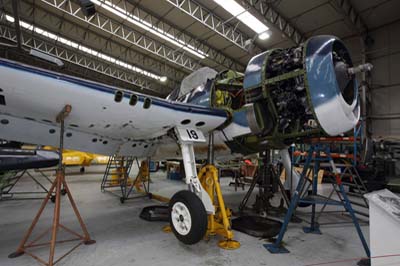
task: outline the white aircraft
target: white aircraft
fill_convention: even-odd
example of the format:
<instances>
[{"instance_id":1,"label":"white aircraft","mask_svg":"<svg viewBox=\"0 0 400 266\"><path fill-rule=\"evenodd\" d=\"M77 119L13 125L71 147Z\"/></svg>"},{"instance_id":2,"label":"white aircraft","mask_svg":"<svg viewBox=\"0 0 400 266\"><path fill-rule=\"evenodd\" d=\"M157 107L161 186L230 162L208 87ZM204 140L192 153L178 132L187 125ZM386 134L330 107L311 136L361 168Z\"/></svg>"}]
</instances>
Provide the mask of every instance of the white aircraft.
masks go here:
<instances>
[{"instance_id":1,"label":"white aircraft","mask_svg":"<svg viewBox=\"0 0 400 266\"><path fill-rule=\"evenodd\" d=\"M118 154L140 157L160 157L164 158L183 157L188 187L192 193L184 193L172 198L172 211L176 208L185 209L187 217L178 217L171 222L171 226L178 239L187 244L193 244L202 239L206 229L202 224L206 224L207 214L215 211L208 194L204 192L198 181L194 157L203 157L209 151L207 141L209 133L213 132L215 156L243 155L260 152L268 148L281 149L286 172L290 172L290 161L286 146L303 138L325 135L338 135L352 129L359 120L359 108L354 73L367 70L368 66L353 67L348 51L340 40L332 36L316 36L298 47L287 49L273 49L253 57L249 63L244 75L233 71L227 71L218 74L208 69L201 69L184 80L180 89L175 91L166 99L149 96L134 92L25 65L4 59L0 59L0 138L28 143L58 146L60 126L56 121L57 114L68 104L73 108L66 121L64 148L108 155Z\"/></svg>"}]
</instances>

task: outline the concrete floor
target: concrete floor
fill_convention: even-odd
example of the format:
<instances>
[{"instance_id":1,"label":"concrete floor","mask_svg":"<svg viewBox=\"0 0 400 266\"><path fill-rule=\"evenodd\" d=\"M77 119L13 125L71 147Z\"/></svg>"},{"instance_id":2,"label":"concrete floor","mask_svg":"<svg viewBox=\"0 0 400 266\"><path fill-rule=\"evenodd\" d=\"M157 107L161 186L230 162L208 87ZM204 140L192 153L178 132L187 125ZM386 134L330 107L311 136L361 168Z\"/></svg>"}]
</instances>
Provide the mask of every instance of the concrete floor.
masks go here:
<instances>
[{"instance_id":1,"label":"concrete floor","mask_svg":"<svg viewBox=\"0 0 400 266\"><path fill-rule=\"evenodd\" d=\"M327 225L322 227L323 235L304 234L301 228L307 224L290 224L284 240L290 254L270 254L262 245L268 241L255 238L239 232L235 232L235 239L241 242L241 248L233 251L224 250L217 247L217 239L213 239L208 242L204 241L192 246L186 246L177 241L172 233L164 233L161 229L166 224L158 222L149 222L139 219L139 213L143 207L158 203L148 199L136 199L121 204L118 198L109 193L100 193L101 172L105 167L95 166L87 169L87 175L68 175L67 179L77 204L92 237L98 243L88 246L81 246L56 265L114 266L137 265L206 265L210 266L225 265L237 265L302 266L365 256L360 241L352 224ZM25 266L38 265L35 260L26 255L15 259L7 259L8 254L15 250L37 211L41 200L21 201L0 201L0 266ZM160 171L152 175L152 192L169 197L180 188L185 188L184 184L178 181L167 181L165 173ZM224 178L221 182L227 205L235 211L245 192L239 189L236 193L233 187L229 187L230 178ZM62 224L74 229L79 229L65 197L62 202ZM44 231L51 224L52 210L50 203L35 231L35 235ZM25 179L18 186L18 190L37 188L29 179ZM357 265L357 260L339 263L323 264L330 266L340 266ZM337 220L348 221L345 217L338 215L324 218L324 222ZM48 258L47 249L40 248L35 252L43 258ZM57 247L58 254L66 251L71 245L65 244ZM361 228L368 240L368 225ZM68 172L77 171L77 168L68 170ZM60 239L66 236L60 232ZM308 211L304 208L302 212Z\"/></svg>"}]
</instances>

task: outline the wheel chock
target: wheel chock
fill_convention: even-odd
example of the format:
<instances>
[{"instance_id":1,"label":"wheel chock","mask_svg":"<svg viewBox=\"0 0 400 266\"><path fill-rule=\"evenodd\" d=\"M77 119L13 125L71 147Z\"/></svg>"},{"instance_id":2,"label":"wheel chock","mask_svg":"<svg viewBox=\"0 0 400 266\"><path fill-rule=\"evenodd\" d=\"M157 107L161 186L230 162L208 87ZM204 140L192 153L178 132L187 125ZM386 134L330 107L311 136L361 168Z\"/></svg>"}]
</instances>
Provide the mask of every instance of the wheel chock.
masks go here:
<instances>
[{"instance_id":1,"label":"wheel chock","mask_svg":"<svg viewBox=\"0 0 400 266\"><path fill-rule=\"evenodd\" d=\"M172 231L171 226L169 225L167 225L163 227L162 230L164 233L171 233Z\"/></svg>"},{"instance_id":2,"label":"wheel chock","mask_svg":"<svg viewBox=\"0 0 400 266\"><path fill-rule=\"evenodd\" d=\"M218 246L223 249L229 250L233 250L237 249L241 246L240 242L230 239L232 240L222 240L218 242Z\"/></svg>"}]
</instances>

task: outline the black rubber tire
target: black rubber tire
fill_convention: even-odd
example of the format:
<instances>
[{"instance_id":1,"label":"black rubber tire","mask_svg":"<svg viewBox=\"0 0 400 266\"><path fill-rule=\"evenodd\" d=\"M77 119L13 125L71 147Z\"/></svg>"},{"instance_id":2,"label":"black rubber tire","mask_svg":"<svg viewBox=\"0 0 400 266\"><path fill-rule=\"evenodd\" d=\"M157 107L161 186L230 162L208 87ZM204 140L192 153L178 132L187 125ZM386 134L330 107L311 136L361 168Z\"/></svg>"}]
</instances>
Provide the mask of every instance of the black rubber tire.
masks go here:
<instances>
[{"instance_id":1,"label":"black rubber tire","mask_svg":"<svg viewBox=\"0 0 400 266\"><path fill-rule=\"evenodd\" d=\"M203 204L201 200L195 194L187 190L183 190L176 193L171 199L169 205L169 221L172 231L178 240L185 244L192 245L197 243L204 238L207 229L208 223L207 213ZM179 234L175 229L172 220L171 216L172 208L176 202L180 202L184 204L188 209L191 217L192 223L191 228L188 234L184 235Z\"/></svg>"},{"instance_id":2,"label":"black rubber tire","mask_svg":"<svg viewBox=\"0 0 400 266\"><path fill-rule=\"evenodd\" d=\"M56 196L54 195L53 194L50 198L51 202L54 203L55 203L56 199Z\"/></svg>"}]
</instances>

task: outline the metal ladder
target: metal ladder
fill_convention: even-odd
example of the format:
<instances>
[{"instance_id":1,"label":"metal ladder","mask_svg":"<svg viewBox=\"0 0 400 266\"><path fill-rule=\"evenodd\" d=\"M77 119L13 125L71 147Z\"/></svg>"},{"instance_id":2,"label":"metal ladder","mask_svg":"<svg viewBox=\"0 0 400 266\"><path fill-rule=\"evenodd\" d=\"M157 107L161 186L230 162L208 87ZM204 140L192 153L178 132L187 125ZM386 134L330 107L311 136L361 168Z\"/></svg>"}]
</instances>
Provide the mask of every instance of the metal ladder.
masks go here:
<instances>
[{"instance_id":1,"label":"metal ladder","mask_svg":"<svg viewBox=\"0 0 400 266\"><path fill-rule=\"evenodd\" d=\"M122 195L125 195L128 182L129 175L133 162L135 158L131 156L122 156L114 155L110 157L110 158L107 164L101 185L101 190L103 193L106 189L119 187ZM118 177L117 179L113 179L110 177L117 175Z\"/></svg>"}]
</instances>

